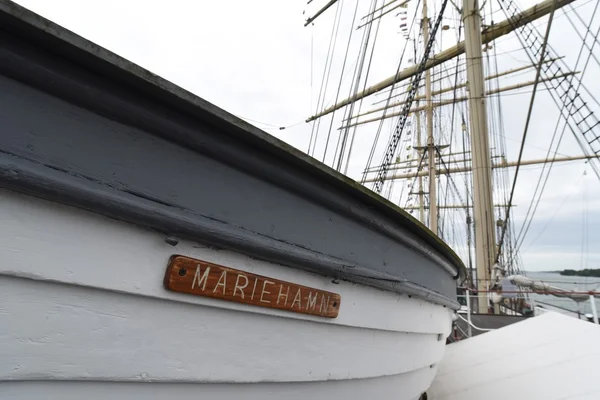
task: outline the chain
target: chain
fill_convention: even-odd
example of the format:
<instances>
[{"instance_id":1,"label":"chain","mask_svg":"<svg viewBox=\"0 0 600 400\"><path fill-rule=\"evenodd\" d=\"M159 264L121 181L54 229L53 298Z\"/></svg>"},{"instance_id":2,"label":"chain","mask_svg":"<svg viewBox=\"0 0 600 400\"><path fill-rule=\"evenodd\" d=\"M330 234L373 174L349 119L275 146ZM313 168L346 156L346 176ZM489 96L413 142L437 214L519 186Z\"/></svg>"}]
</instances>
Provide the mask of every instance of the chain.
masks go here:
<instances>
[{"instance_id":1,"label":"chain","mask_svg":"<svg viewBox=\"0 0 600 400\"><path fill-rule=\"evenodd\" d=\"M429 58L429 55L435 41L435 37L443 16L448 0L444 0L432 30L422 59L419 65L416 73L413 79L410 90L395 129L395 133L390 140L382 163L378 172L376 180L374 184L374 192L381 193L388 171L393 159L405 125L414 99L416 95L423 74L426 69L426 65Z\"/></svg>"}]
</instances>

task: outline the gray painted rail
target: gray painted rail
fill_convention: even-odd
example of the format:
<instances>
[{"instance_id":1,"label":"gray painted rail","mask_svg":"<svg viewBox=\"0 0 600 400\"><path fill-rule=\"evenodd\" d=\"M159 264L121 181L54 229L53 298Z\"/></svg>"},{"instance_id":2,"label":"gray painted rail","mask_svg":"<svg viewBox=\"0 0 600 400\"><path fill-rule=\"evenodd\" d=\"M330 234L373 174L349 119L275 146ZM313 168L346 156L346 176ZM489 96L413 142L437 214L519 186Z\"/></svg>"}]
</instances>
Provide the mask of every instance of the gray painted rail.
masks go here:
<instances>
[{"instance_id":1,"label":"gray painted rail","mask_svg":"<svg viewBox=\"0 0 600 400\"><path fill-rule=\"evenodd\" d=\"M100 47L8 1L0 0L0 186L97 212L104 215L213 245L233 249L253 256L321 274L420 297L457 309L455 280L464 278L464 267L454 252L442 241L402 210L347 178L232 115Z\"/></svg>"}]
</instances>

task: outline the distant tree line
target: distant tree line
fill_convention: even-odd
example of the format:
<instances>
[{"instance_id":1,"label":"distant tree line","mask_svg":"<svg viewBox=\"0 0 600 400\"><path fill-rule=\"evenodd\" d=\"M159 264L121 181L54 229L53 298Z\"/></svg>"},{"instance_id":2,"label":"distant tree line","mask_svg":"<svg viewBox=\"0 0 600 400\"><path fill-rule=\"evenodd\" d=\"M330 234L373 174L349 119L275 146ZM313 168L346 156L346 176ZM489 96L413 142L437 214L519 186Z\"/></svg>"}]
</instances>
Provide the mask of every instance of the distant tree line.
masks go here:
<instances>
[{"instance_id":1,"label":"distant tree line","mask_svg":"<svg viewBox=\"0 0 600 400\"><path fill-rule=\"evenodd\" d=\"M567 276L574 276L593 277L600 277L600 269L587 269L579 270L567 269L560 272L560 275Z\"/></svg>"}]
</instances>

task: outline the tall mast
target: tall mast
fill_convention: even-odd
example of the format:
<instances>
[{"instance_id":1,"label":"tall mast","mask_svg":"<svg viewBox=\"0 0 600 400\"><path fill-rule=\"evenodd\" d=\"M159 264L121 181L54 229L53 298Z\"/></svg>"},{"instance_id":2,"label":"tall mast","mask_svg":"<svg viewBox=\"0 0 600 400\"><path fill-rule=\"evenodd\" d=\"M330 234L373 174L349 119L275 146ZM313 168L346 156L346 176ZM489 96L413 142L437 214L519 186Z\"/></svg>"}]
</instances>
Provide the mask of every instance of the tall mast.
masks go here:
<instances>
[{"instance_id":1,"label":"tall mast","mask_svg":"<svg viewBox=\"0 0 600 400\"><path fill-rule=\"evenodd\" d=\"M463 0L463 20L465 31L465 42L466 64L469 96L468 103L471 138L474 206L473 210L475 234L475 255L477 274L477 287L479 295L478 308L479 313L488 313L488 306L487 293L491 268L494 261L495 245L494 217L492 200L491 165L484 80L482 57L481 20L478 0Z\"/></svg>"},{"instance_id":2,"label":"tall mast","mask_svg":"<svg viewBox=\"0 0 600 400\"><path fill-rule=\"evenodd\" d=\"M423 176L418 176L418 187L419 193L418 191L419 205L419 221L425 225L424 204L423 179ZM421 112L416 113L417 146L419 158L419 164L421 164L420 160L422 159L422 153L421 124L421 117L420 119Z\"/></svg>"},{"instance_id":3,"label":"tall mast","mask_svg":"<svg viewBox=\"0 0 600 400\"><path fill-rule=\"evenodd\" d=\"M438 234L437 225L438 216L437 209L436 183L435 160L435 149L433 135L433 110L432 101L431 78L431 69L428 68L425 72L426 108L427 147L428 157L429 185L429 200L430 206L429 227L436 235ZM426 46L429 41L429 22L427 4L427 0L423 0L422 21L423 39Z\"/></svg>"}]
</instances>

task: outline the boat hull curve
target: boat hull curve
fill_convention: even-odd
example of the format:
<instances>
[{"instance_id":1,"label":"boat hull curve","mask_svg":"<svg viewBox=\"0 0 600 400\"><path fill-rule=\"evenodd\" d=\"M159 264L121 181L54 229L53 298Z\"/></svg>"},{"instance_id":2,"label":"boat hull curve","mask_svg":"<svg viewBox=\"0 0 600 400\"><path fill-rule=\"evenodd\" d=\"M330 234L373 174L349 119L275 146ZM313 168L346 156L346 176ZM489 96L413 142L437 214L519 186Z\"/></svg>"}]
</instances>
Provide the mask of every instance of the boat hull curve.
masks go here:
<instances>
[{"instance_id":1,"label":"boat hull curve","mask_svg":"<svg viewBox=\"0 0 600 400\"><path fill-rule=\"evenodd\" d=\"M451 324L452 309L457 309L456 282L466 274L461 260L443 241L404 211L355 182L249 124L140 67L7 0L0 0L0 121L0 359L0 398L163 398L167 397L274 398L416 399L429 387L442 356ZM333 319L165 290L164 279L168 263L174 254L342 296L338 315Z\"/></svg>"},{"instance_id":2,"label":"boat hull curve","mask_svg":"<svg viewBox=\"0 0 600 400\"><path fill-rule=\"evenodd\" d=\"M4 361L0 370L0 382L21 382L18 386L0 384L0 393L32 383L26 390L35 393L49 380L62 382L49 384L49 390L60 392L67 382L93 381L110 393L126 394L131 387L123 383L157 382L182 384L168 387L184 396L193 383L200 385L192 391L230 398L241 387L230 384L249 384L249 392L268 387L267 393L313 393L321 397L334 388L345 388L357 396L369 387L376 393L383 385L413 382L381 398L414 398L428 387L444 351L445 339L450 330L451 310L419 299L348 282L333 283L329 278L182 240L174 247L165 243L163 234L66 206L3 190L0 195L3 229L0 237L4 262L0 268L0 326L11 328L0 333L0 349ZM162 280L169 257L175 252L267 276L338 293L343 297L339 317L330 319L171 292L163 289Z\"/></svg>"}]
</instances>

